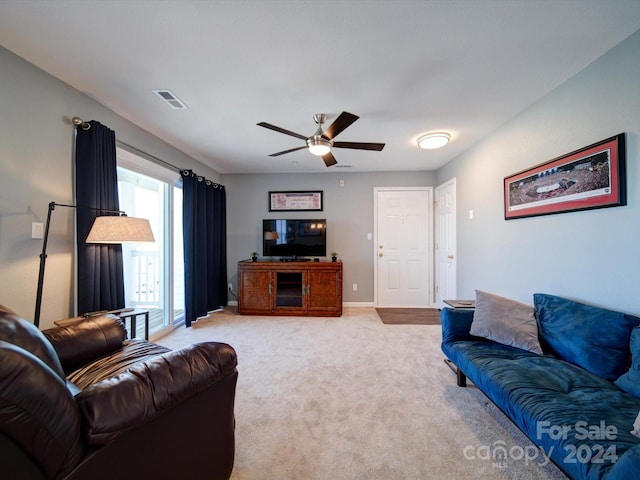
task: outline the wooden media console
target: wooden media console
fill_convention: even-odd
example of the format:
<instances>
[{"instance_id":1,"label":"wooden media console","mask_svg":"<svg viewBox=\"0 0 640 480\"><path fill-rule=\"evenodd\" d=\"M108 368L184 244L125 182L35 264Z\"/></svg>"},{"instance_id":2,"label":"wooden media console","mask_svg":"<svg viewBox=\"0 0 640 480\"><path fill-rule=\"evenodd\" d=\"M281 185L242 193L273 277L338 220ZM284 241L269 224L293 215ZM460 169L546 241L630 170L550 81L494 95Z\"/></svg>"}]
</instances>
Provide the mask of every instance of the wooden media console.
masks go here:
<instances>
[{"instance_id":1,"label":"wooden media console","mask_svg":"<svg viewBox=\"0 0 640 480\"><path fill-rule=\"evenodd\" d=\"M238 310L239 314L264 315L334 316L342 316L342 262L326 262L304 261L289 262L285 261L256 261L247 260L238 262Z\"/></svg>"}]
</instances>

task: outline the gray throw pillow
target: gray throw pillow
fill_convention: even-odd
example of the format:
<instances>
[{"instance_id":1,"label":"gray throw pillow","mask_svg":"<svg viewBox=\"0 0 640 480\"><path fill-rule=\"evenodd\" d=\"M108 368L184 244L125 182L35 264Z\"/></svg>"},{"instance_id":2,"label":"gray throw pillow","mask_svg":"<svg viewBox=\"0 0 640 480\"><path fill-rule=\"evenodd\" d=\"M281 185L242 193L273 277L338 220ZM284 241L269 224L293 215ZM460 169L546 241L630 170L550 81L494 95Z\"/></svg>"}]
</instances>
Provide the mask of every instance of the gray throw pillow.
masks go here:
<instances>
[{"instance_id":1,"label":"gray throw pillow","mask_svg":"<svg viewBox=\"0 0 640 480\"><path fill-rule=\"evenodd\" d=\"M639 413L633 425L633 429L631 432L633 435L640 438L640 413Z\"/></svg>"},{"instance_id":2,"label":"gray throw pillow","mask_svg":"<svg viewBox=\"0 0 640 480\"><path fill-rule=\"evenodd\" d=\"M482 291L476 289L476 306L470 331L472 335L489 339L495 342L525 350L542 355L542 351L538 337L538 328L533 307L517 301Z\"/></svg>"}]
</instances>

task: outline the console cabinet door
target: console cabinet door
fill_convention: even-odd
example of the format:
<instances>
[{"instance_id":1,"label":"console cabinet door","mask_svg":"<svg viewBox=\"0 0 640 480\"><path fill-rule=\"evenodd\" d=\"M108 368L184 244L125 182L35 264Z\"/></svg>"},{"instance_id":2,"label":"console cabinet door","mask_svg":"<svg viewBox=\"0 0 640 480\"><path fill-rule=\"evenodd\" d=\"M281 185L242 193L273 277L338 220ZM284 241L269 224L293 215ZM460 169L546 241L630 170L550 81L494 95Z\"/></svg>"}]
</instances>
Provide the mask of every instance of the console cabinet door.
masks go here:
<instances>
[{"instance_id":1,"label":"console cabinet door","mask_svg":"<svg viewBox=\"0 0 640 480\"><path fill-rule=\"evenodd\" d=\"M307 273L306 283L307 311L307 315L333 315L340 316L342 313L342 271L334 268L325 270L319 269L310 269Z\"/></svg>"},{"instance_id":2,"label":"console cabinet door","mask_svg":"<svg viewBox=\"0 0 640 480\"><path fill-rule=\"evenodd\" d=\"M239 270L238 274L239 292L238 312L242 314L270 314L272 310L272 299L273 295L272 280L272 272L268 270Z\"/></svg>"},{"instance_id":3,"label":"console cabinet door","mask_svg":"<svg viewBox=\"0 0 640 480\"><path fill-rule=\"evenodd\" d=\"M304 314L305 310L304 299L306 273L301 270L274 270L272 274L274 281L274 299L273 310L275 314L287 315Z\"/></svg>"}]
</instances>

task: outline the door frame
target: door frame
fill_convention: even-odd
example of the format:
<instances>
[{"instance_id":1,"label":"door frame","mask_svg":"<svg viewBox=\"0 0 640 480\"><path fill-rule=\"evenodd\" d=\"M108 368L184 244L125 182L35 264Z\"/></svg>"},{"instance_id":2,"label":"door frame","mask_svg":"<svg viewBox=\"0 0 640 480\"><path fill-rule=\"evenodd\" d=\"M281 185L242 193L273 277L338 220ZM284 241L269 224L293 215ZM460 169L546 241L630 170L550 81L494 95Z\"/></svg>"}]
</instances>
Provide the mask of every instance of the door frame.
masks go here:
<instances>
[{"instance_id":1,"label":"door frame","mask_svg":"<svg viewBox=\"0 0 640 480\"><path fill-rule=\"evenodd\" d=\"M374 207L374 224L373 247L372 255L374 268L374 307L378 307L378 261L377 257L378 234L378 193L382 191L426 191L428 197L427 201L428 215L428 232L427 237L428 241L427 250L427 261L429 266L428 279L430 287L428 290L429 297L426 302L432 307L435 307L434 243L434 201L434 188L431 186L415 186L411 187L373 187Z\"/></svg>"},{"instance_id":2,"label":"door frame","mask_svg":"<svg viewBox=\"0 0 640 480\"><path fill-rule=\"evenodd\" d=\"M457 182L455 177L435 187L434 206L439 200L438 193L443 190L451 190L455 203L453 214L454 230L452 236L450 231L448 239L451 243L446 250L451 251L452 245L453 257L452 261L453 265L454 287L455 292L450 292L449 298L457 299ZM437 264L439 260L439 256L444 249L440 247L441 236L441 232L438 227L440 224L437 217L440 206L435 207L434 226L434 246L439 247L434 250L434 260ZM435 277L434 291L435 297L434 299L439 309L447 305L442 304L438 304L442 284L442 280L438 274L439 269L439 265L434 265ZM443 295L442 300L446 299Z\"/></svg>"},{"instance_id":3,"label":"door frame","mask_svg":"<svg viewBox=\"0 0 640 480\"><path fill-rule=\"evenodd\" d=\"M141 175L147 176L164 184L167 189L164 195L164 202L162 215L164 216L165 227L163 233L164 249L161 253L161 258L164 263L163 272L163 280L165 284L164 293L165 299L162 306L163 313L170 322L150 334L150 340L155 340L169 333L179 326L184 324L184 314L181 319L176 320L175 313L175 297L174 292L175 272L174 243L173 232L176 227L173 211L176 182L181 180L179 172L174 171L150 161L142 156L117 144L116 149L117 166Z\"/></svg>"}]
</instances>

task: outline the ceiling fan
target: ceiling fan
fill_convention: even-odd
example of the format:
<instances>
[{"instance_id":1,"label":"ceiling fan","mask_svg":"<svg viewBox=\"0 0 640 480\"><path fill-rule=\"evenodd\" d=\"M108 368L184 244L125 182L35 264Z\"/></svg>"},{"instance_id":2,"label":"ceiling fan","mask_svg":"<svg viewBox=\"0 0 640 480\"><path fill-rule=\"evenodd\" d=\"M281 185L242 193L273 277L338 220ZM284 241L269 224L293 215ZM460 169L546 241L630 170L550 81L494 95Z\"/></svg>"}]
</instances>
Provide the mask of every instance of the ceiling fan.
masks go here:
<instances>
[{"instance_id":1,"label":"ceiling fan","mask_svg":"<svg viewBox=\"0 0 640 480\"><path fill-rule=\"evenodd\" d=\"M332 147L341 148L380 151L384 148L385 143L344 142L334 141L334 138L356 121L359 117L351 113L343 111L324 132L321 125L326 122L327 114L315 114L313 118L318 127L315 133L309 137L287 130L265 122L261 122L256 125L263 127L304 140L306 145L271 154L269 156L273 157L303 149L308 148L311 154L322 157L327 167L334 166L337 162L331 151Z\"/></svg>"}]
</instances>

